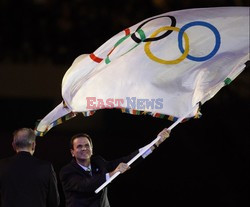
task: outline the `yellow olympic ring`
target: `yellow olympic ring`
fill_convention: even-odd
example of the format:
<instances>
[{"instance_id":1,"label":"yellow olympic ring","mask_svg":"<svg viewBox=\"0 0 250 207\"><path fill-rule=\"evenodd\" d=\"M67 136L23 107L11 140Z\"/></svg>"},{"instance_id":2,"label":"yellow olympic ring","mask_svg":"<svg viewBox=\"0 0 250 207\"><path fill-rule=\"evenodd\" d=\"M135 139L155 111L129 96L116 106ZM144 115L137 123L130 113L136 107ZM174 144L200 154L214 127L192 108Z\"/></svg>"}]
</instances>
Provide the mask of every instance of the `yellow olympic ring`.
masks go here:
<instances>
[{"instance_id":1,"label":"yellow olympic ring","mask_svg":"<svg viewBox=\"0 0 250 207\"><path fill-rule=\"evenodd\" d=\"M153 55L153 54L150 49L150 46L151 42L147 42L144 47L145 52L148 57L154 61L155 61L162 64L177 64L179 63L186 58L189 52L189 39L186 33L184 31L183 36L185 41L185 45L186 47L183 54L178 58L174 60L167 60L161 59ZM180 30L180 28L168 26L165 26L160 28L151 34L150 38L152 38L159 34L160 32L168 30L171 30L179 32Z\"/></svg>"}]
</instances>

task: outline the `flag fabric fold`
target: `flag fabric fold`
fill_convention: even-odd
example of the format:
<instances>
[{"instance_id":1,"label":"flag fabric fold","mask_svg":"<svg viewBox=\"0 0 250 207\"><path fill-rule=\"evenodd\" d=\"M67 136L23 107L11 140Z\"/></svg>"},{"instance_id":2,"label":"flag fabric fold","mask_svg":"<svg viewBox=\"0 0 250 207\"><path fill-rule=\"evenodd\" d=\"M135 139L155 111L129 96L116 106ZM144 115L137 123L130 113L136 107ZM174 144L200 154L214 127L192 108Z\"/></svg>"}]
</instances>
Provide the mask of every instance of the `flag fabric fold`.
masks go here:
<instances>
[{"instance_id":1,"label":"flag fabric fold","mask_svg":"<svg viewBox=\"0 0 250 207\"><path fill-rule=\"evenodd\" d=\"M116 34L91 54L80 55L64 75L62 82L62 92L63 102L40 121L36 128L37 133L43 134L56 125L65 117L71 118L80 113L91 115L97 110L103 109L118 108L125 112L133 114L149 114L156 117L165 116L176 118L182 117L188 111L194 109L189 118L197 116L199 112L197 103L204 103L211 98L224 86L231 82L244 70L245 64L249 59L249 7L213 7L205 8L191 9L169 12L146 19Z\"/></svg>"}]
</instances>

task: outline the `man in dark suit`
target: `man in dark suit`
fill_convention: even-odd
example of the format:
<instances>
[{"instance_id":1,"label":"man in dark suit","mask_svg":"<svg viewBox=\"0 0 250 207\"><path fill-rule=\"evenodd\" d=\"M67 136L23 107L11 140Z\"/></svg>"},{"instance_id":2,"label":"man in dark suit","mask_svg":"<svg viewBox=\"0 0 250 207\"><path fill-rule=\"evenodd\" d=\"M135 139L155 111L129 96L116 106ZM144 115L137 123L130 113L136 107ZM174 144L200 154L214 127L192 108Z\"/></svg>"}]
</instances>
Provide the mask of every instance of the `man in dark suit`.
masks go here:
<instances>
[{"instance_id":1,"label":"man in dark suit","mask_svg":"<svg viewBox=\"0 0 250 207\"><path fill-rule=\"evenodd\" d=\"M96 194L95 190L100 186L108 179L117 172L123 173L130 168L126 163L134 157L141 149L136 151L129 155L118 159L113 161L108 161L104 160L101 156L93 155L92 157L93 150L93 146L92 141L89 135L83 133L72 136L70 143L71 153L73 157L72 161L61 169L60 174L60 178L62 185L65 197L66 203L66 207L110 207L107 195L107 186L103 190ZM161 138L158 142L142 155L143 159L154 150L160 144L169 136L169 132L167 130L163 130L160 134Z\"/></svg>"},{"instance_id":2,"label":"man in dark suit","mask_svg":"<svg viewBox=\"0 0 250 207\"><path fill-rule=\"evenodd\" d=\"M12 145L17 154L14 156L0 160L0 206L5 207L55 207L59 206L59 201L60 201L58 192L56 175L55 174L52 164L46 161L39 160L33 156L35 150L36 142L36 137L33 130L28 128L23 128L14 132Z\"/></svg>"}]
</instances>

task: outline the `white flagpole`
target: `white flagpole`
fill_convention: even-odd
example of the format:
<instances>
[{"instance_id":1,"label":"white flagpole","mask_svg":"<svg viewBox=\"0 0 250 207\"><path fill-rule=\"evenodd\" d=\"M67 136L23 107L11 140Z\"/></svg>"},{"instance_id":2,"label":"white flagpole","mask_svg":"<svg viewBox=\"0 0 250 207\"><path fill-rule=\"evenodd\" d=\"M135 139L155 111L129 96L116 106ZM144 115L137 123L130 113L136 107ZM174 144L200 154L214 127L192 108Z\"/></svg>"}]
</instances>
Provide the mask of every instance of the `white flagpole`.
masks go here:
<instances>
[{"instance_id":1,"label":"white flagpole","mask_svg":"<svg viewBox=\"0 0 250 207\"><path fill-rule=\"evenodd\" d=\"M130 160L127 164L130 165L137 159L141 156L151 147L157 142L159 141L161 137L159 136L157 136L157 138L153 140L150 144L146 145L137 155ZM99 187L95 190L95 192L96 194L102 190L105 187L121 173L118 171ZM191 111L190 111L186 114L183 116L177 119L171 126L166 129L169 131L170 131L178 124L184 119L191 113L192 113L194 109L198 104L196 104L195 107L193 107Z\"/></svg>"}]
</instances>

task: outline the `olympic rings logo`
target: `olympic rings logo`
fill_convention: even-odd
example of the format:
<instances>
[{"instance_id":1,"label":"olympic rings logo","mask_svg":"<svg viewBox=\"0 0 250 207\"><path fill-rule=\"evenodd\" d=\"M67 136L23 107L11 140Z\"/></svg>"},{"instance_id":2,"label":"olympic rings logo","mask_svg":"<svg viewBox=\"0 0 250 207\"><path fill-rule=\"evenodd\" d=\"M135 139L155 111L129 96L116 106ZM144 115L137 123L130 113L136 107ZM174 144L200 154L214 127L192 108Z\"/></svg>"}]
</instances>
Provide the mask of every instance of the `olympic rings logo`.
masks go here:
<instances>
[{"instance_id":1,"label":"olympic rings logo","mask_svg":"<svg viewBox=\"0 0 250 207\"><path fill-rule=\"evenodd\" d=\"M129 29L124 30L125 32L125 36L116 42L112 50L110 51L105 59L105 63L107 64L111 62L109 58L110 54L114 51L116 47L122 43L129 37L136 43L132 48L122 54L123 55L130 51L139 45L140 43L145 42L144 50L147 56L152 60L159 63L164 64L178 64L186 58L193 61L200 62L205 61L213 57L218 51L220 47L221 42L221 38L219 32L216 27L211 24L207 22L201 21L194 21L186 24L180 28L176 27L176 21L175 17L166 15L165 16L161 16L150 19L146 21L139 25L135 32L131 34ZM208 55L200 57L196 57L189 54L190 45L189 44L189 40L188 36L185 31L194 26L202 26L210 29L213 33L215 37L215 45L212 51ZM178 47L182 55L178 58L174 60L165 60L155 56L150 50L150 46L152 42L157 41L166 37L170 35L173 31L178 32ZM155 31L147 38L142 28L146 24L151 21L159 18L163 18L166 17L170 18L171 22L171 26L165 26L160 28ZM91 59L97 62L100 62L104 59L96 57L93 53L90 56ZM185 42L185 48L183 48L183 38ZM136 33L138 34L140 38L136 37ZM165 32L164 33L158 36L161 32Z\"/></svg>"}]
</instances>

